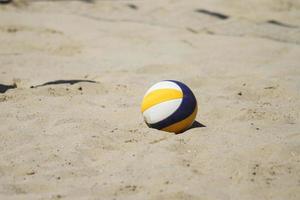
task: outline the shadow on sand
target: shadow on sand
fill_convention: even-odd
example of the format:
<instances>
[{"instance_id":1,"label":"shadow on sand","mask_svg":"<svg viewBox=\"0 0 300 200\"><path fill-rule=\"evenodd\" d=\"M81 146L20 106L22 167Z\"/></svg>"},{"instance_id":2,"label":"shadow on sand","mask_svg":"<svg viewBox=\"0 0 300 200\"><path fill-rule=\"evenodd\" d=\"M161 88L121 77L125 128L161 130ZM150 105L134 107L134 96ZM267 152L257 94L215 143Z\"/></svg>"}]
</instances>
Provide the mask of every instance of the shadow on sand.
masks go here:
<instances>
[{"instance_id":1,"label":"shadow on sand","mask_svg":"<svg viewBox=\"0 0 300 200\"><path fill-rule=\"evenodd\" d=\"M194 121L191 127L186 130L188 130L196 128L207 127L205 125L200 123L201 122L195 121Z\"/></svg>"},{"instance_id":2,"label":"shadow on sand","mask_svg":"<svg viewBox=\"0 0 300 200\"><path fill-rule=\"evenodd\" d=\"M5 93L7 90L16 88L17 86L15 84L11 85L8 85L0 84L0 93Z\"/></svg>"},{"instance_id":3,"label":"shadow on sand","mask_svg":"<svg viewBox=\"0 0 300 200\"><path fill-rule=\"evenodd\" d=\"M34 86L31 86L31 88L35 88L44 86L49 85L67 84L73 85L74 84L82 82L94 83L98 83L96 81L88 80L80 80L74 79L72 80L59 80L47 82L43 84Z\"/></svg>"},{"instance_id":4,"label":"shadow on sand","mask_svg":"<svg viewBox=\"0 0 300 200\"><path fill-rule=\"evenodd\" d=\"M200 128L207 127L205 125L200 123L201 122L195 121L194 121L192 125L187 129L179 133L176 134L182 134L191 129Z\"/></svg>"}]
</instances>

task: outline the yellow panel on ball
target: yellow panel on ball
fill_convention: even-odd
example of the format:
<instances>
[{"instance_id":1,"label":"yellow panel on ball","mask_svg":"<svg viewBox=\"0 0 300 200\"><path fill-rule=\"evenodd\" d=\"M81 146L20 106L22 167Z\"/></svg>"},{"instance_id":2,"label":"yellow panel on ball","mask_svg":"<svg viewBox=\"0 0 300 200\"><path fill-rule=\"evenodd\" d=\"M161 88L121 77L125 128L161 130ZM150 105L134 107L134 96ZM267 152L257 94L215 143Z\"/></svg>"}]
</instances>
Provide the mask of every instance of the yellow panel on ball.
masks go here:
<instances>
[{"instance_id":1,"label":"yellow panel on ball","mask_svg":"<svg viewBox=\"0 0 300 200\"><path fill-rule=\"evenodd\" d=\"M155 105L169 100L181 98L183 97L183 95L181 91L174 89L159 89L154 91L153 91L146 95L143 100L141 108L142 112Z\"/></svg>"}]
</instances>

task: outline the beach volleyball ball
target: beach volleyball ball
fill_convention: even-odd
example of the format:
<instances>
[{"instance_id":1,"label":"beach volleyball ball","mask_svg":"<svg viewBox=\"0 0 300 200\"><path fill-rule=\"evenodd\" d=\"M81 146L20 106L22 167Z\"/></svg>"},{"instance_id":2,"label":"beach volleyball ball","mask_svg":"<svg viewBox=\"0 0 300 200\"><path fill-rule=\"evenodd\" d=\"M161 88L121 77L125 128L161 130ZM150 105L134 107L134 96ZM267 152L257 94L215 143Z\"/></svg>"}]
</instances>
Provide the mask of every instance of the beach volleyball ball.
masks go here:
<instances>
[{"instance_id":1,"label":"beach volleyball ball","mask_svg":"<svg viewBox=\"0 0 300 200\"><path fill-rule=\"evenodd\" d=\"M141 111L143 115L145 121L148 126L152 128L169 132L179 133L184 131L192 125L195 119L197 112L197 102L195 97L189 87L182 83L178 81L170 80L165 80L167 81L162 81L155 84L151 87L149 89L144 96L141 107Z\"/></svg>"}]
</instances>

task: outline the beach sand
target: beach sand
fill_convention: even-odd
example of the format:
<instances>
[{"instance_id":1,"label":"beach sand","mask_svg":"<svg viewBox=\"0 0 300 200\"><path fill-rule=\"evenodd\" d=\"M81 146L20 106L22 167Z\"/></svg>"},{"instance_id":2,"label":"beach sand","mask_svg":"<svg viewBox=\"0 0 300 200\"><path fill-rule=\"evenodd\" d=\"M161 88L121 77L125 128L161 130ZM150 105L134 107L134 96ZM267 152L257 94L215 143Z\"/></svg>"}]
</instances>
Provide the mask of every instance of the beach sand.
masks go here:
<instances>
[{"instance_id":1,"label":"beach sand","mask_svg":"<svg viewBox=\"0 0 300 200\"><path fill-rule=\"evenodd\" d=\"M115 199L220 200L250 200L257 199L300 200L300 4L296 1L268 0L227 1L223 0L156 1L97 1L93 2L77 1L28 1L16 0L11 4L0 6L0 199ZM148 128L144 122L140 110L140 104L145 92L152 84L164 79L174 79L186 83L193 91L198 101L199 111L196 120L205 126L191 129L181 134L176 135Z\"/></svg>"}]
</instances>

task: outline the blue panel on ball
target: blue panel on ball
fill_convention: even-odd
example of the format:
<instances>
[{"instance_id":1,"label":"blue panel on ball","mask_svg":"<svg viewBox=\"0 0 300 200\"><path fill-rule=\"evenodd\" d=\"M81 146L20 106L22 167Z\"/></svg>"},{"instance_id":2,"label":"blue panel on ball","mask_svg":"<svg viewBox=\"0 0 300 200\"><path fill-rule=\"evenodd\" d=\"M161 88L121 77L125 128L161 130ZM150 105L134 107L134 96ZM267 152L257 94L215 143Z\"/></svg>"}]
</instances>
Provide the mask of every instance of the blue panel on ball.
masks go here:
<instances>
[{"instance_id":1,"label":"blue panel on ball","mask_svg":"<svg viewBox=\"0 0 300 200\"><path fill-rule=\"evenodd\" d=\"M196 107L197 103L196 99L194 95L190 89L184 84L178 81L172 80L166 80L168 81L176 83L181 89L183 93L183 98L181 103L179 107L172 115L165 119L161 121L154 124L147 124L148 126L152 128L159 129L159 130L178 122L186 118L192 114Z\"/></svg>"}]
</instances>

